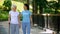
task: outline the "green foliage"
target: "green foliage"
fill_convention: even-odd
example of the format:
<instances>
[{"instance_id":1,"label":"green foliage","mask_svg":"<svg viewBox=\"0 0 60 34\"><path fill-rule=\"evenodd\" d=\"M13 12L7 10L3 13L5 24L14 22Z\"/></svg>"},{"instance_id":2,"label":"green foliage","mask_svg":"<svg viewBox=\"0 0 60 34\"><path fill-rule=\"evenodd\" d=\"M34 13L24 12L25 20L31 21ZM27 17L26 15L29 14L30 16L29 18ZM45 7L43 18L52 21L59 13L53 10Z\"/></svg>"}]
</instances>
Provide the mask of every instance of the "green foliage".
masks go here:
<instances>
[{"instance_id":1,"label":"green foliage","mask_svg":"<svg viewBox=\"0 0 60 34\"><path fill-rule=\"evenodd\" d=\"M35 1L39 6L46 7L47 1L45 0L35 0Z\"/></svg>"},{"instance_id":2,"label":"green foliage","mask_svg":"<svg viewBox=\"0 0 60 34\"><path fill-rule=\"evenodd\" d=\"M33 3L35 3L35 7L33 7L37 10L38 10L38 6L39 6L40 11L43 11L43 7L45 9L44 12L45 13L51 13L58 14L59 13L58 10L60 7L60 0L57 1L59 2L53 1L51 1L49 2L45 0L33 0ZM52 9L52 8L56 10L54 12ZM37 9L36 9L36 8L37 8Z\"/></svg>"},{"instance_id":3,"label":"green foliage","mask_svg":"<svg viewBox=\"0 0 60 34\"><path fill-rule=\"evenodd\" d=\"M8 20L8 14L10 14L6 11L4 11L0 10L0 21L4 21ZM21 15L20 19L22 22L22 18L23 18Z\"/></svg>"},{"instance_id":4,"label":"green foliage","mask_svg":"<svg viewBox=\"0 0 60 34\"><path fill-rule=\"evenodd\" d=\"M50 6L50 7L55 9L59 7L59 5L56 1L52 1L47 4Z\"/></svg>"},{"instance_id":5,"label":"green foliage","mask_svg":"<svg viewBox=\"0 0 60 34\"><path fill-rule=\"evenodd\" d=\"M8 13L9 12L5 11L0 10L0 21L4 21L8 20Z\"/></svg>"},{"instance_id":6,"label":"green foliage","mask_svg":"<svg viewBox=\"0 0 60 34\"><path fill-rule=\"evenodd\" d=\"M54 1L50 1L52 2L48 2L48 6L51 8L54 8L55 10L55 14L56 14L60 13L58 11L59 7L60 7L58 2Z\"/></svg>"},{"instance_id":7,"label":"green foliage","mask_svg":"<svg viewBox=\"0 0 60 34\"><path fill-rule=\"evenodd\" d=\"M53 8L45 8L44 13L48 13L53 14L55 13L55 11L51 9Z\"/></svg>"},{"instance_id":8,"label":"green foliage","mask_svg":"<svg viewBox=\"0 0 60 34\"><path fill-rule=\"evenodd\" d=\"M2 9L3 11L7 11L8 10L7 7L3 7Z\"/></svg>"},{"instance_id":9,"label":"green foliage","mask_svg":"<svg viewBox=\"0 0 60 34\"><path fill-rule=\"evenodd\" d=\"M0 9L2 9L2 6L0 4Z\"/></svg>"},{"instance_id":10,"label":"green foliage","mask_svg":"<svg viewBox=\"0 0 60 34\"><path fill-rule=\"evenodd\" d=\"M47 1L45 0L33 0L33 8L35 9L34 12L35 13L37 13L39 9L39 12L40 14L43 13L43 8L45 8L47 3Z\"/></svg>"},{"instance_id":11,"label":"green foliage","mask_svg":"<svg viewBox=\"0 0 60 34\"><path fill-rule=\"evenodd\" d=\"M3 4L7 9L5 9L9 11L11 8L11 4L12 6L11 0L5 0Z\"/></svg>"}]
</instances>

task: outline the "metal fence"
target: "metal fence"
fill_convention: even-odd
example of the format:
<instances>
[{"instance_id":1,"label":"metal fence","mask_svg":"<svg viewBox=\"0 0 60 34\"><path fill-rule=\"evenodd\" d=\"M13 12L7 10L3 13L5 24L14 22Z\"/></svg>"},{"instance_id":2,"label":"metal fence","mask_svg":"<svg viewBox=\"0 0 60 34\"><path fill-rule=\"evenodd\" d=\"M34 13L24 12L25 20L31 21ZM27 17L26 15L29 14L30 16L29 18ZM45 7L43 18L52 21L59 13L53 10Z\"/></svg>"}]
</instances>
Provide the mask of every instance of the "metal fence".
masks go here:
<instances>
[{"instance_id":1,"label":"metal fence","mask_svg":"<svg viewBox=\"0 0 60 34\"><path fill-rule=\"evenodd\" d=\"M35 15L35 14L32 16L33 20L34 25L35 24L39 24L37 25L43 28L45 27L46 28L56 31L58 34L60 30L60 14L43 14L45 15L41 14L39 14Z\"/></svg>"}]
</instances>

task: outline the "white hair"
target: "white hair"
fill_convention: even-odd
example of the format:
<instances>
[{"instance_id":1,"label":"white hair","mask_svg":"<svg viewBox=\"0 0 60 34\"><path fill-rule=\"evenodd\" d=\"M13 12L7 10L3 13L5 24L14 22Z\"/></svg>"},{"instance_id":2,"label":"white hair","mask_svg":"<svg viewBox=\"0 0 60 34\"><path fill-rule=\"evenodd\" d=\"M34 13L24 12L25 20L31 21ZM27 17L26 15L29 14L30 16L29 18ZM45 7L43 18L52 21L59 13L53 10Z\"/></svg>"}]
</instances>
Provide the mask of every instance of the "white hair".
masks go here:
<instances>
[{"instance_id":1,"label":"white hair","mask_svg":"<svg viewBox=\"0 0 60 34\"><path fill-rule=\"evenodd\" d=\"M12 5L11 8L13 8L18 7L16 5Z\"/></svg>"}]
</instances>

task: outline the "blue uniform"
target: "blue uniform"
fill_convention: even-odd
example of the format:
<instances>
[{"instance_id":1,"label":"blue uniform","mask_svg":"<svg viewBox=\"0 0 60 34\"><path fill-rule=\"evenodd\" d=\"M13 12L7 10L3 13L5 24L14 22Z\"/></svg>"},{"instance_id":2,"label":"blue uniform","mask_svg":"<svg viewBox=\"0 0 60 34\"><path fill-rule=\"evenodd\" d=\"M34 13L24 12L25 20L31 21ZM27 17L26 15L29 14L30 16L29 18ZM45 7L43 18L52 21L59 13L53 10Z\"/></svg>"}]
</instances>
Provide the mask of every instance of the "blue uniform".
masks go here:
<instances>
[{"instance_id":1,"label":"blue uniform","mask_svg":"<svg viewBox=\"0 0 60 34\"><path fill-rule=\"evenodd\" d=\"M23 34L27 34L25 33L30 34L30 17L32 14L29 10L25 10L21 12L23 18L22 23ZM27 30L26 31L26 29L27 29Z\"/></svg>"}]
</instances>

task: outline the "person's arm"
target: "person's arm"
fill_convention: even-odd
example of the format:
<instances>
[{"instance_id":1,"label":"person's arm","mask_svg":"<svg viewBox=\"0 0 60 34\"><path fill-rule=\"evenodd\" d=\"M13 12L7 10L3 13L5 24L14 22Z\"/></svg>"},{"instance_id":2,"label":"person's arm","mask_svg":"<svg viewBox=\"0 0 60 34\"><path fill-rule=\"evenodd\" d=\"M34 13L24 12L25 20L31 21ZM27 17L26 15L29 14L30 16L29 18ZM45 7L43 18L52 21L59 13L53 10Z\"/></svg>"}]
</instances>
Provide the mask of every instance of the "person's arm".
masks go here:
<instances>
[{"instance_id":1,"label":"person's arm","mask_svg":"<svg viewBox=\"0 0 60 34\"><path fill-rule=\"evenodd\" d=\"M18 21L20 25L20 15L18 15Z\"/></svg>"},{"instance_id":2,"label":"person's arm","mask_svg":"<svg viewBox=\"0 0 60 34\"><path fill-rule=\"evenodd\" d=\"M32 16L30 16L31 26L33 26Z\"/></svg>"},{"instance_id":3,"label":"person's arm","mask_svg":"<svg viewBox=\"0 0 60 34\"><path fill-rule=\"evenodd\" d=\"M20 13L18 16L19 28L21 27L20 15Z\"/></svg>"},{"instance_id":4,"label":"person's arm","mask_svg":"<svg viewBox=\"0 0 60 34\"><path fill-rule=\"evenodd\" d=\"M10 13L8 16L8 22L10 25L10 21L11 19L10 20L11 16Z\"/></svg>"}]
</instances>

